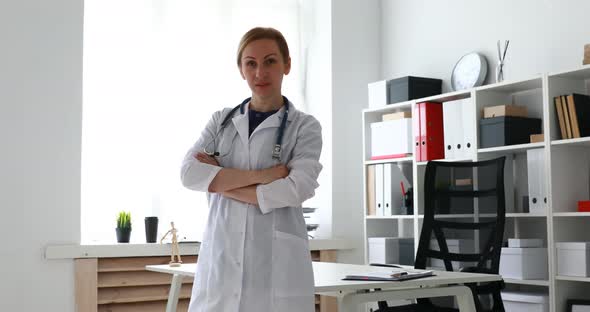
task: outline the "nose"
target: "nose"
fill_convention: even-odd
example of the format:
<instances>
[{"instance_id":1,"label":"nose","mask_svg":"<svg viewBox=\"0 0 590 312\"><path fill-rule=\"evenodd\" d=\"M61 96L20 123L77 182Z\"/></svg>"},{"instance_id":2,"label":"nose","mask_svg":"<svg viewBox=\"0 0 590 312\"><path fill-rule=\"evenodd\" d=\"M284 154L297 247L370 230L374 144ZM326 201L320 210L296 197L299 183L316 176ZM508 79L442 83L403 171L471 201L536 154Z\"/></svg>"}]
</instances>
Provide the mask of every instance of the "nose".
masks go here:
<instances>
[{"instance_id":1,"label":"nose","mask_svg":"<svg viewBox=\"0 0 590 312\"><path fill-rule=\"evenodd\" d=\"M267 72L266 68L263 66L258 66L256 70L256 78L264 78L266 76Z\"/></svg>"}]
</instances>

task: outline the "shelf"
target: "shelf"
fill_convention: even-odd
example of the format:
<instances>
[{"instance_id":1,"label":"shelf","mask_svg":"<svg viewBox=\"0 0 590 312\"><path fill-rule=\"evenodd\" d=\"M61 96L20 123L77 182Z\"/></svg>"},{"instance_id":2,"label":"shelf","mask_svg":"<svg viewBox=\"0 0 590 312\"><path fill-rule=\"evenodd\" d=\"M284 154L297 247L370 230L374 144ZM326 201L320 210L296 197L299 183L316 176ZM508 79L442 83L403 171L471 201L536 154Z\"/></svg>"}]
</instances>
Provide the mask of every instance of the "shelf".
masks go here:
<instances>
[{"instance_id":1,"label":"shelf","mask_svg":"<svg viewBox=\"0 0 590 312\"><path fill-rule=\"evenodd\" d=\"M472 218L476 215L472 214L441 214L435 216L435 219L448 219L467 218ZM481 218L492 217L496 217L496 214L479 214L478 217ZM424 218L424 214L420 214L419 216L418 214L418 218Z\"/></svg>"},{"instance_id":2,"label":"shelf","mask_svg":"<svg viewBox=\"0 0 590 312\"><path fill-rule=\"evenodd\" d=\"M509 218L517 218L521 217L522 218L541 217L546 217L547 215L548 214L540 213L506 213L506 217Z\"/></svg>"},{"instance_id":3,"label":"shelf","mask_svg":"<svg viewBox=\"0 0 590 312\"><path fill-rule=\"evenodd\" d=\"M557 280L571 281L584 282L590 282L590 277L586 277L568 276L559 276L559 275L554 278Z\"/></svg>"},{"instance_id":4,"label":"shelf","mask_svg":"<svg viewBox=\"0 0 590 312\"><path fill-rule=\"evenodd\" d=\"M551 145L556 146L581 146L590 147L590 137L581 137L583 138L565 139L559 140L555 140L551 142Z\"/></svg>"},{"instance_id":5,"label":"shelf","mask_svg":"<svg viewBox=\"0 0 590 312\"><path fill-rule=\"evenodd\" d=\"M385 220L404 219L413 219L414 216L412 215L393 215L391 216L366 216L364 217L368 220Z\"/></svg>"},{"instance_id":6,"label":"shelf","mask_svg":"<svg viewBox=\"0 0 590 312\"><path fill-rule=\"evenodd\" d=\"M411 100L413 101L408 101L397 103L392 104L388 104L384 106L375 108L371 108L363 109L363 113L390 113L405 110L411 110L413 102L415 101Z\"/></svg>"},{"instance_id":7,"label":"shelf","mask_svg":"<svg viewBox=\"0 0 590 312\"><path fill-rule=\"evenodd\" d=\"M449 162L472 162L473 160L472 158L469 158L465 159L437 159L431 161ZM417 166L425 166L430 161L422 161L420 162L416 162Z\"/></svg>"},{"instance_id":8,"label":"shelf","mask_svg":"<svg viewBox=\"0 0 590 312\"><path fill-rule=\"evenodd\" d=\"M530 149L539 148L543 148L546 144L543 142L538 142L536 143L531 143L512 145L496 147L486 148L482 148L478 149L478 153L482 154L487 153L518 153L525 152Z\"/></svg>"},{"instance_id":9,"label":"shelf","mask_svg":"<svg viewBox=\"0 0 590 312\"><path fill-rule=\"evenodd\" d=\"M542 88L542 78L539 74L539 77L534 78L525 80L515 81L507 81L499 83L496 83L475 88L476 92L487 91L502 93L514 93L538 89Z\"/></svg>"},{"instance_id":10,"label":"shelf","mask_svg":"<svg viewBox=\"0 0 590 312\"><path fill-rule=\"evenodd\" d=\"M467 90L463 90L452 92L426 97L427 98L415 99L416 103L427 102L444 102L457 100L462 99L470 98L471 96L471 90L469 89Z\"/></svg>"},{"instance_id":11,"label":"shelf","mask_svg":"<svg viewBox=\"0 0 590 312\"><path fill-rule=\"evenodd\" d=\"M557 212L552 214L555 217L590 217L590 212Z\"/></svg>"},{"instance_id":12,"label":"shelf","mask_svg":"<svg viewBox=\"0 0 590 312\"><path fill-rule=\"evenodd\" d=\"M409 156L411 157L395 158L379 160L368 160L363 163L366 165L370 165L388 163L398 163L411 162L414 160L413 156Z\"/></svg>"},{"instance_id":13,"label":"shelf","mask_svg":"<svg viewBox=\"0 0 590 312\"><path fill-rule=\"evenodd\" d=\"M508 284L513 284L528 285L545 286L549 286L549 281L545 280L528 280L518 279L508 278L504 278L504 282Z\"/></svg>"},{"instance_id":14,"label":"shelf","mask_svg":"<svg viewBox=\"0 0 590 312\"><path fill-rule=\"evenodd\" d=\"M572 79L581 80L590 79L590 65L586 65L579 68L571 70L555 73L550 73L548 76L551 78L559 78Z\"/></svg>"}]
</instances>

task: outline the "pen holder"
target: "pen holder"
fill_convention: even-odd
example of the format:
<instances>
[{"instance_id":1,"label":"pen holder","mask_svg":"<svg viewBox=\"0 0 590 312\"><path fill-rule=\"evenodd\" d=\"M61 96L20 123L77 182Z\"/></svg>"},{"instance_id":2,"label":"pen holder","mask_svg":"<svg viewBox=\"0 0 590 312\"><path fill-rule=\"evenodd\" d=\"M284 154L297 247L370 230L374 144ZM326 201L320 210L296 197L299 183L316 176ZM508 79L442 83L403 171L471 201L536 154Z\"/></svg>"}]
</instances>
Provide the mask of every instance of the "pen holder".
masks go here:
<instances>
[{"instance_id":1,"label":"pen holder","mask_svg":"<svg viewBox=\"0 0 590 312\"><path fill-rule=\"evenodd\" d=\"M158 217L153 216L151 217L145 217L145 226L146 242L149 243L154 243L157 241L158 221Z\"/></svg>"},{"instance_id":2,"label":"pen holder","mask_svg":"<svg viewBox=\"0 0 590 312\"><path fill-rule=\"evenodd\" d=\"M401 209L401 214L410 215L414 214L413 213L413 188L409 187L403 197L402 203L403 205Z\"/></svg>"}]
</instances>

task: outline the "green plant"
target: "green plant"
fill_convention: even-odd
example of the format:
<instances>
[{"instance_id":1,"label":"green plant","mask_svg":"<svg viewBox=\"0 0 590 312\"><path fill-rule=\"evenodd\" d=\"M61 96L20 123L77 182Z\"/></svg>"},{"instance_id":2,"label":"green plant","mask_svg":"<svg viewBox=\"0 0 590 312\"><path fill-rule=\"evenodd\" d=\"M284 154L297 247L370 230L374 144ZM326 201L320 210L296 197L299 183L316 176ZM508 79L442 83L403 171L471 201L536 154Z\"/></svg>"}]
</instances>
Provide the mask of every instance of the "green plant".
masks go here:
<instances>
[{"instance_id":1,"label":"green plant","mask_svg":"<svg viewBox=\"0 0 590 312\"><path fill-rule=\"evenodd\" d=\"M131 229L131 216L130 212L128 212L120 211L117 218L117 228L122 228L120 229L127 228Z\"/></svg>"}]
</instances>

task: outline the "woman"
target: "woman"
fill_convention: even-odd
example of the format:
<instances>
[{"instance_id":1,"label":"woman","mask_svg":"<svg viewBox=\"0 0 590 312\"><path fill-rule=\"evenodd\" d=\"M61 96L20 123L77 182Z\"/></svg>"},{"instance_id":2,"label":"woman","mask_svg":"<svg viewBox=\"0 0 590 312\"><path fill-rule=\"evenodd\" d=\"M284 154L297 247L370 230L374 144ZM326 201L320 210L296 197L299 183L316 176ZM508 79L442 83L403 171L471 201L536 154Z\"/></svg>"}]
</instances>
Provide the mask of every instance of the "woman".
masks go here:
<instances>
[{"instance_id":1,"label":"woman","mask_svg":"<svg viewBox=\"0 0 590 312\"><path fill-rule=\"evenodd\" d=\"M297 110L281 93L282 78L290 72L291 61L287 44L281 33L273 28L254 28L247 32L240 41L237 56L238 69L252 91L252 96L236 107L224 109L215 113L196 143L188 152L182 165L181 179L184 186L193 190L207 192L210 213L199 255L189 312L216 311L243 312L280 311L314 311L314 281L306 229L301 207L302 202L312 197L318 185L317 179L322 167L319 161L322 145L320 124L315 118Z\"/></svg>"}]
</instances>

